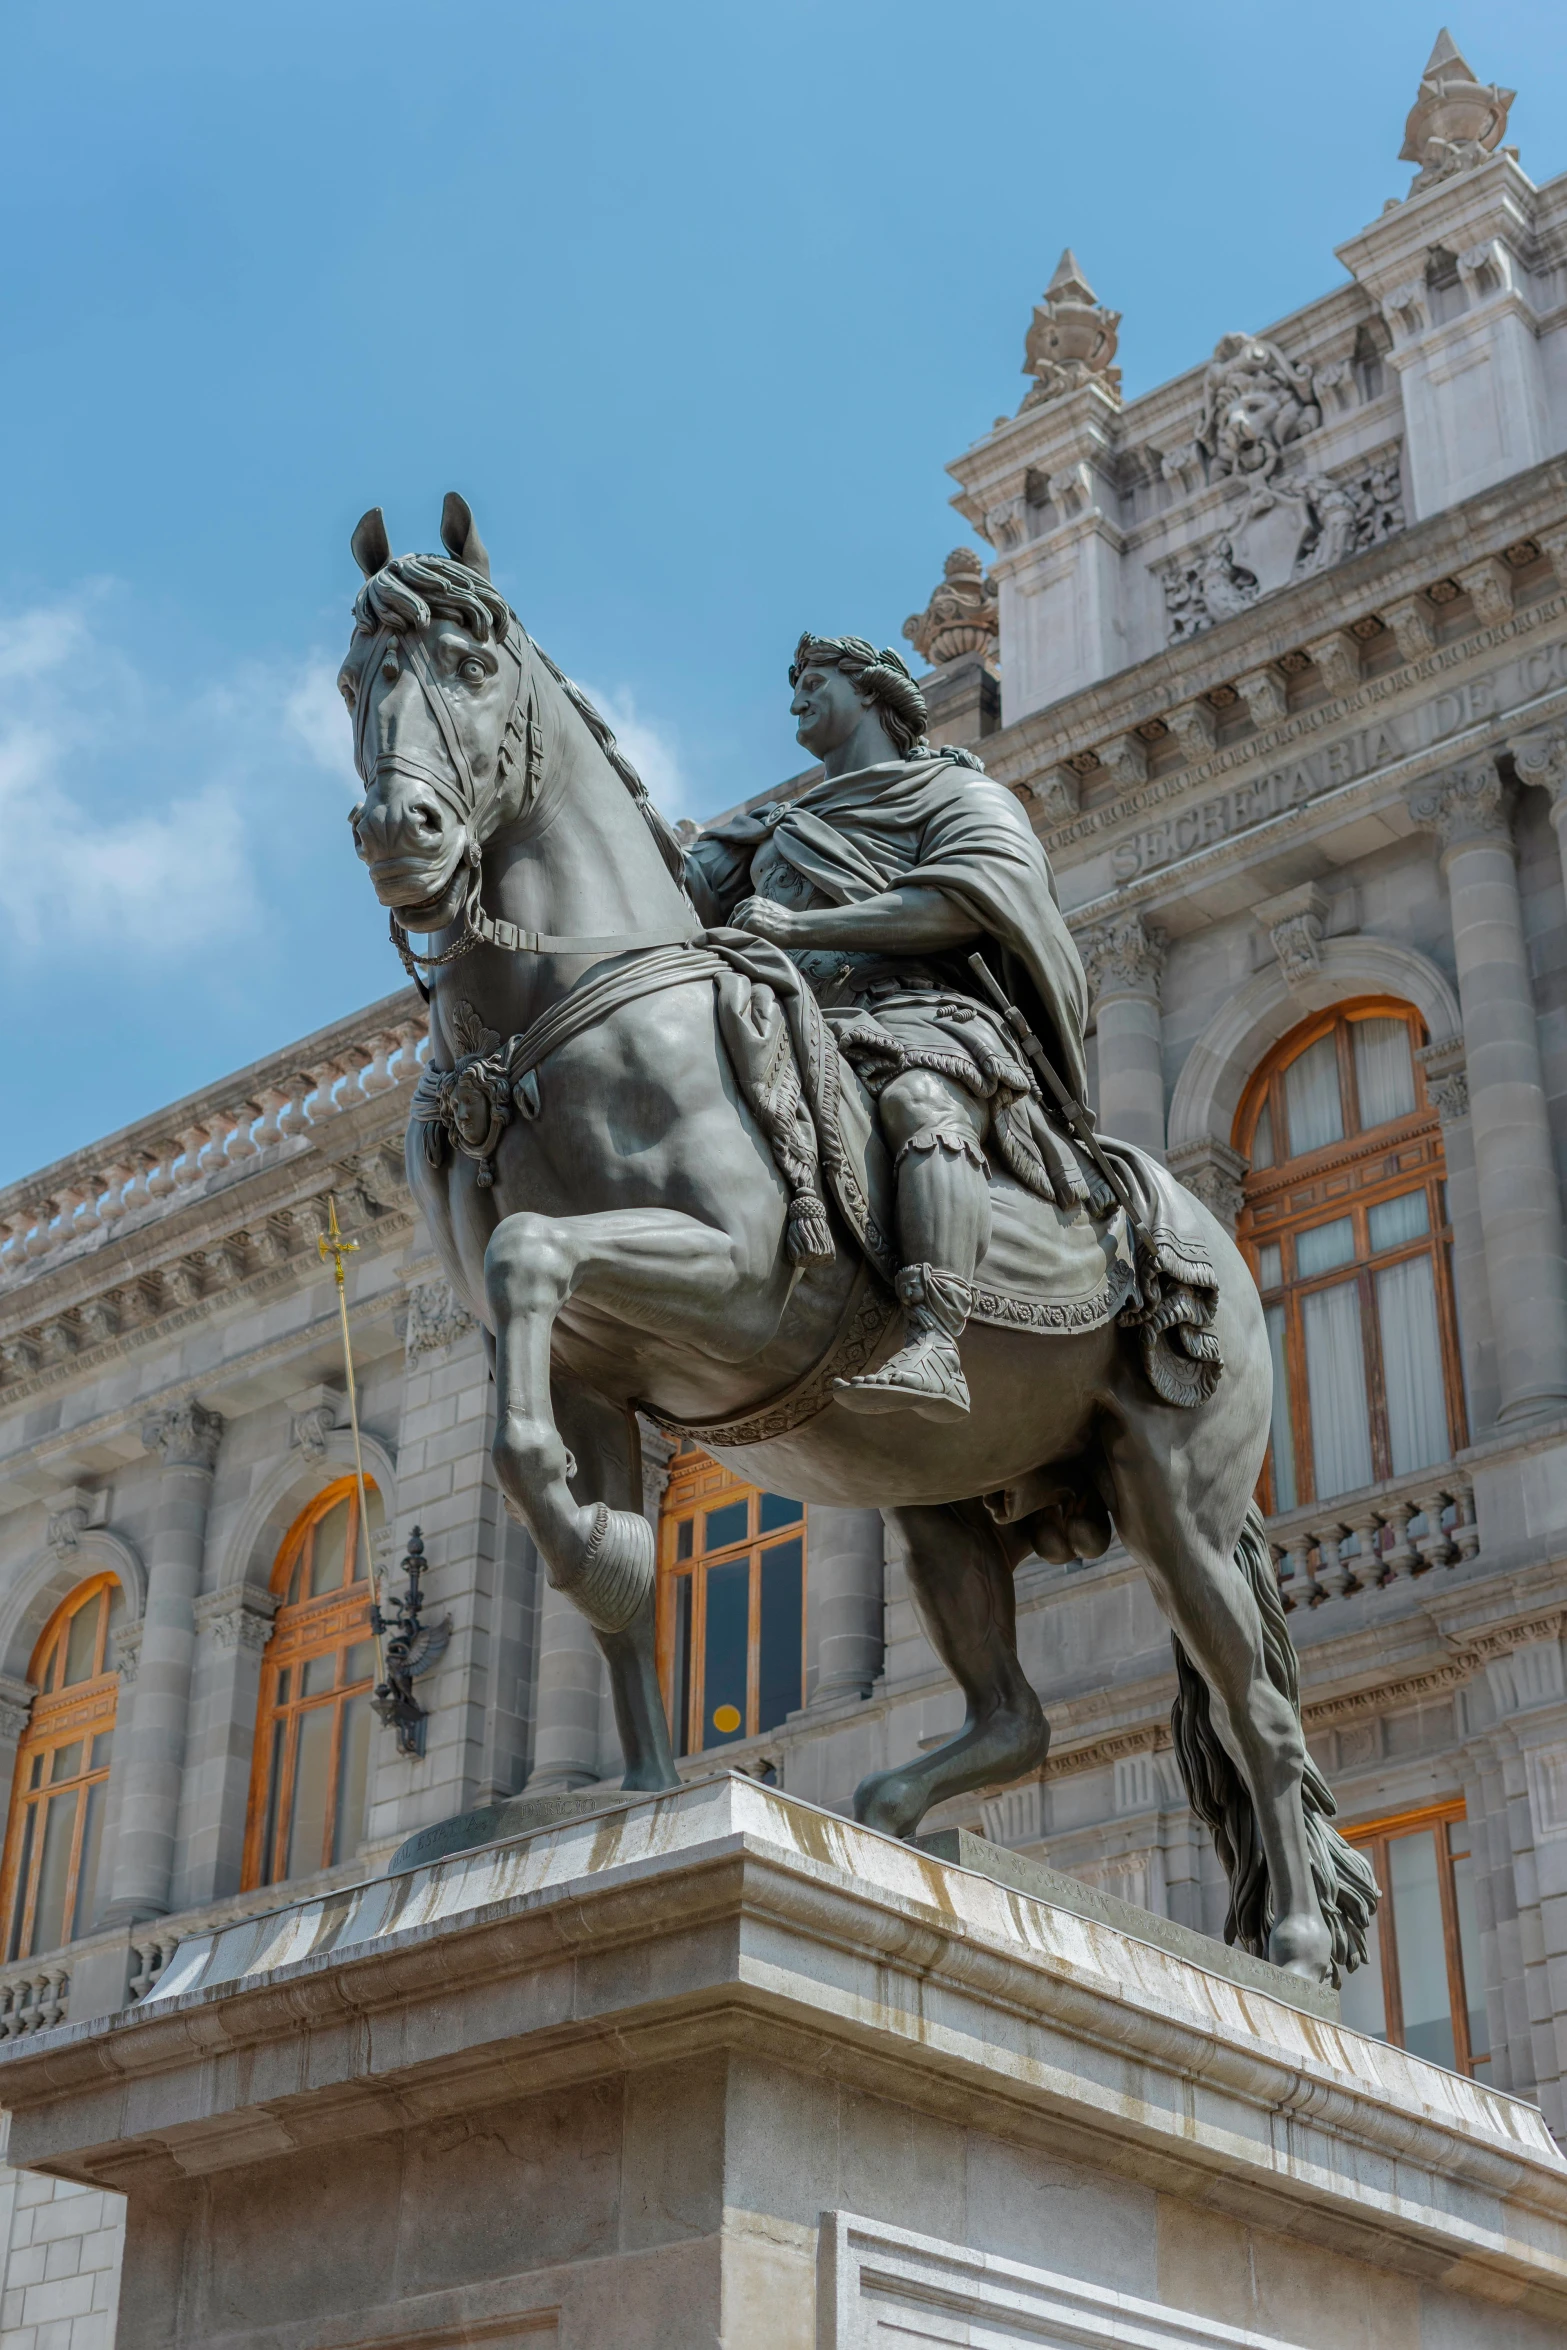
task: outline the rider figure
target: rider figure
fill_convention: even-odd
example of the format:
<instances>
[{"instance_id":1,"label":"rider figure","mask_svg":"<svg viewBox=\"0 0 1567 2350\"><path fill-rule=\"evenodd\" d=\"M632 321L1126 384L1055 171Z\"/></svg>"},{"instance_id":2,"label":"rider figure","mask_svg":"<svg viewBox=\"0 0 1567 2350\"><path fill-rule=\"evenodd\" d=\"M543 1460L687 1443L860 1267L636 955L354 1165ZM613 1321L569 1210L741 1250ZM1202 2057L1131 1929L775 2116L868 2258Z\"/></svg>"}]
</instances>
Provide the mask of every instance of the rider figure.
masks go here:
<instances>
[{"instance_id":1,"label":"rider figure","mask_svg":"<svg viewBox=\"0 0 1567 2350\"><path fill-rule=\"evenodd\" d=\"M855 638L802 635L789 673L799 743L822 762L824 779L792 801L753 810L705 832L687 857L688 886L704 921L749 931L782 947L811 984L841 1048L876 1099L897 1182L898 1293L909 1326L905 1345L878 1370L841 1386L841 1401L866 1411L913 1409L938 1419L964 1415L970 1402L956 1342L972 1308L974 1274L990 1238L989 1159L1008 1177L1065 1210L1102 1202L1066 1136L1049 1122L1018 1047L966 964L979 950L1035 1030L1075 1098L1083 1099L1086 992L1082 966L1059 908L1048 860L1010 791L988 780L971 753L927 744L925 699L897 653Z\"/></svg>"}]
</instances>

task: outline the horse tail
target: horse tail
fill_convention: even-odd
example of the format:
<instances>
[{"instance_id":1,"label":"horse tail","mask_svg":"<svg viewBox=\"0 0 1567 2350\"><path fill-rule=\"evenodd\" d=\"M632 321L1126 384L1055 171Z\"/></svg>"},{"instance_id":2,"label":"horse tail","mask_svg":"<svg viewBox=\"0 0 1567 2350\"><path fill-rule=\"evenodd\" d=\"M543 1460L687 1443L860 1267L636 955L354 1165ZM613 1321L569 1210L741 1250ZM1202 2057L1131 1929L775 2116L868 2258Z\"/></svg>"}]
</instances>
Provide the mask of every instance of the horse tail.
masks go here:
<instances>
[{"instance_id":1,"label":"horse tail","mask_svg":"<svg viewBox=\"0 0 1567 2350\"><path fill-rule=\"evenodd\" d=\"M1224 1940L1264 1958L1273 1917L1272 1889L1251 1793L1214 1727L1208 1687L1178 1638L1172 1638L1178 1685L1170 1723L1175 1751L1190 1806L1209 1831L1231 1888ZM1365 1960L1367 1935L1380 1895L1369 1861L1330 1825L1337 1805L1308 1752L1304 1759L1301 1793L1316 1896L1331 1937L1334 1985ZM1262 1624L1265 1666L1269 1681L1300 1717L1297 1663L1259 1510L1250 1505L1233 1560L1256 1601Z\"/></svg>"}]
</instances>

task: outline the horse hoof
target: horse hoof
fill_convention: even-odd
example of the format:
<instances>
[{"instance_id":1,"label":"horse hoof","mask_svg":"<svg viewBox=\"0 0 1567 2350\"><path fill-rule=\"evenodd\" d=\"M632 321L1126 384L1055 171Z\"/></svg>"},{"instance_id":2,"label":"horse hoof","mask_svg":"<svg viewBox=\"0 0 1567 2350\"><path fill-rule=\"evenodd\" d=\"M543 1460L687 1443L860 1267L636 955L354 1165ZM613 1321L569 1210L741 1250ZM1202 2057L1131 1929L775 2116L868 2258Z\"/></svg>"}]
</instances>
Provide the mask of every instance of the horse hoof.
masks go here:
<instances>
[{"instance_id":1,"label":"horse hoof","mask_svg":"<svg viewBox=\"0 0 1567 2350\"><path fill-rule=\"evenodd\" d=\"M1324 1986L1331 1981L1332 1948L1330 1932L1318 1913L1308 1912L1287 1915L1276 1922L1269 1935L1268 1956L1270 1963L1309 1982Z\"/></svg>"},{"instance_id":2,"label":"horse hoof","mask_svg":"<svg viewBox=\"0 0 1567 2350\"><path fill-rule=\"evenodd\" d=\"M899 1772L890 1772L870 1777L857 1789L853 1801L855 1821L878 1832L903 1840L913 1836L928 1805L928 1797L918 1785L913 1785Z\"/></svg>"},{"instance_id":3,"label":"horse hoof","mask_svg":"<svg viewBox=\"0 0 1567 2350\"><path fill-rule=\"evenodd\" d=\"M609 1634L624 1631L636 1618L653 1592L656 1568L654 1534L647 1520L638 1514L614 1510L600 1502L592 1512L585 1548L574 1570L550 1577L596 1629Z\"/></svg>"}]
</instances>

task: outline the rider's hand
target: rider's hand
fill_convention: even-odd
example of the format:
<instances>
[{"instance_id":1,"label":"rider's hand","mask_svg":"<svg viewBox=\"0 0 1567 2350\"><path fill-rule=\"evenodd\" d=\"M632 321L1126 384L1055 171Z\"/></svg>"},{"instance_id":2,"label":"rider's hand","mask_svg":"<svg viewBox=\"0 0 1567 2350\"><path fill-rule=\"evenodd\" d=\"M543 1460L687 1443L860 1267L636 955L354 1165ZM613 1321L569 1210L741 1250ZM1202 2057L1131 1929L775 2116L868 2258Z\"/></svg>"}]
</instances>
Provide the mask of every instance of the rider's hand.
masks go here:
<instances>
[{"instance_id":1,"label":"rider's hand","mask_svg":"<svg viewBox=\"0 0 1567 2350\"><path fill-rule=\"evenodd\" d=\"M781 946L792 944L798 935L801 917L789 909L765 897L753 895L740 903L728 918L731 927L744 930Z\"/></svg>"}]
</instances>

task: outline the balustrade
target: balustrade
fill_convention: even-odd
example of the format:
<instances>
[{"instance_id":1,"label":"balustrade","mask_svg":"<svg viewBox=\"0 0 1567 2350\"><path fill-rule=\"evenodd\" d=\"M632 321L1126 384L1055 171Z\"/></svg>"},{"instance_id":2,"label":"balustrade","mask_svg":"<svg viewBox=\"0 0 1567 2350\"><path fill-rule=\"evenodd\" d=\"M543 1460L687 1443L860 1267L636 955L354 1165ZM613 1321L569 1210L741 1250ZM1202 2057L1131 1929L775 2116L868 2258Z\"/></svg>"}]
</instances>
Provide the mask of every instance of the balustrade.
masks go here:
<instances>
[{"instance_id":1,"label":"balustrade","mask_svg":"<svg viewBox=\"0 0 1567 2350\"><path fill-rule=\"evenodd\" d=\"M1310 1607L1473 1558L1480 1547L1469 1473L1451 1466L1428 1470L1320 1505L1310 1505L1269 1520L1268 1536L1287 1609Z\"/></svg>"},{"instance_id":2,"label":"balustrade","mask_svg":"<svg viewBox=\"0 0 1567 2350\"><path fill-rule=\"evenodd\" d=\"M32 1965L0 1977L0 2037L11 2039L45 2029L68 2020L70 1968L62 1964Z\"/></svg>"},{"instance_id":3,"label":"balustrade","mask_svg":"<svg viewBox=\"0 0 1567 2350\"><path fill-rule=\"evenodd\" d=\"M175 1134L149 1127L126 1140L122 1155L98 1165L67 1162L52 1190L24 1193L0 1214L0 1283L25 1279L73 1238L93 1236L152 1211L176 1206L210 1175L237 1168L253 1172L280 1148L296 1148L323 1124L416 1081L429 1044L423 1019L408 1019L375 1026L307 1065L279 1061L268 1066L268 1081L223 1107L204 1108Z\"/></svg>"}]
</instances>

